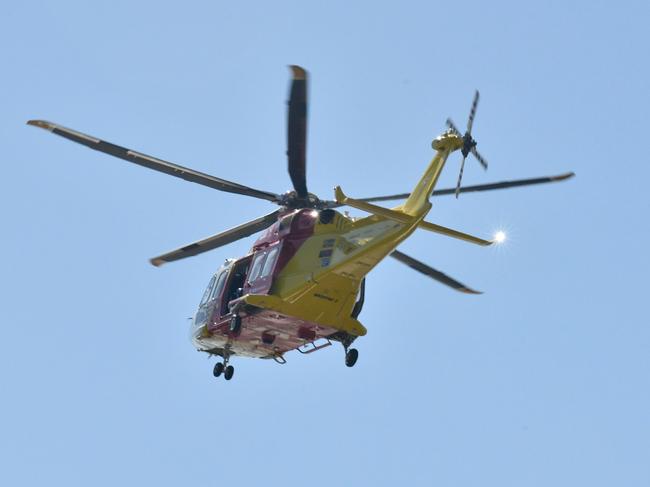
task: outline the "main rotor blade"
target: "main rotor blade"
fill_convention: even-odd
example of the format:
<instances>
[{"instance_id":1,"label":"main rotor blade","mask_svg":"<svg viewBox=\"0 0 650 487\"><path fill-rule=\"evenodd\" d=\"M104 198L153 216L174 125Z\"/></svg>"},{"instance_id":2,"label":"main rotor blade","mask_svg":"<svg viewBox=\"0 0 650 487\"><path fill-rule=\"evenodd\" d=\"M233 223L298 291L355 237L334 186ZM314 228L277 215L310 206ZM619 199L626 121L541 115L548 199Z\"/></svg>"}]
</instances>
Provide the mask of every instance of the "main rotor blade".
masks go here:
<instances>
[{"instance_id":1,"label":"main rotor blade","mask_svg":"<svg viewBox=\"0 0 650 487\"><path fill-rule=\"evenodd\" d=\"M473 124L479 100L479 92L480 91L476 90L471 109L468 121L467 128L467 133L471 133L471 131Z\"/></svg>"},{"instance_id":2,"label":"main rotor blade","mask_svg":"<svg viewBox=\"0 0 650 487\"><path fill-rule=\"evenodd\" d=\"M296 192L300 198L307 198L308 194L306 182L306 147L307 125L307 84L308 74L304 69L298 66L291 66L293 77L288 105L287 136L288 143L287 150L289 174Z\"/></svg>"},{"instance_id":3,"label":"main rotor blade","mask_svg":"<svg viewBox=\"0 0 650 487\"><path fill-rule=\"evenodd\" d=\"M277 221L278 216L281 210L277 210L269 214L243 224L223 232L153 258L149 260L153 265L157 267L167 263L203 253L209 251L251 235L265 229Z\"/></svg>"},{"instance_id":4,"label":"main rotor blade","mask_svg":"<svg viewBox=\"0 0 650 487\"><path fill-rule=\"evenodd\" d=\"M482 292L474 290L470 288L441 272L399 251L395 250L390 256L403 263L415 270L427 276L458 291L470 294L482 294Z\"/></svg>"},{"instance_id":5,"label":"main rotor blade","mask_svg":"<svg viewBox=\"0 0 650 487\"><path fill-rule=\"evenodd\" d=\"M460 190L461 193L472 192L476 192L492 190L523 186L557 182L565 180L575 176L575 172L570 172L561 175L526 179L508 181L461 187ZM437 196L453 194L455 193L455 188L446 188L446 189L433 190L432 196Z\"/></svg>"},{"instance_id":6,"label":"main rotor blade","mask_svg":"<svg viewBox=\"0 0 650 487\"><path fill-rule=\"evenodd\" d=\"M280 196L274 193L258 190L191 169L119 146L48 121L38 120L29 120L27 124L39 127L77 143L84 145L90 148L160 172L221 191L254 197L274 202L279 202Z\"/></svg>"},{"instance_id":7,"label":"main rotor blade","mask_svg":"<svg viewBox=\"0 0 650 487\"><path fill-rule=\"evenodd\" d=\"M508 181L461 187L459 193L471 192L477 192L523 186L557 182L563 181L576 175L574 172L568 172L560 175ZM405 199L409 197L411 193L400 193L391 195L363 198L359 198L358 201L371 202L378 202ZM454 194L457 188L446 188L433 191L432 196L438 196Z\"/></svg>"}]
</instances>

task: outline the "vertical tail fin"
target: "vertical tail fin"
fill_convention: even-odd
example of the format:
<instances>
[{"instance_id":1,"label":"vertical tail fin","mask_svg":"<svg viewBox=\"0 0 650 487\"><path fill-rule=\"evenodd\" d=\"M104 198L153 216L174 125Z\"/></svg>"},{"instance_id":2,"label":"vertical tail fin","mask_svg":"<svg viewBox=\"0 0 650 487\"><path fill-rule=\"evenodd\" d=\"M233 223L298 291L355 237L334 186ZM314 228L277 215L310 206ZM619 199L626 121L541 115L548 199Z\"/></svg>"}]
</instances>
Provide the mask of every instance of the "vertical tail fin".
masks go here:
<instances>
[{"instance_id":1,"label":"vertical tail fin","mask_svg":"<svg viewBox=\"0 0 650 487\"><path fill-rule=\"evenodd\" d=\"M432 147L437 151L424 174L406 201L400 209L405 213L411 215L417 215L428 210L431 206L429 199L449 155L462 147L463 142L460 136L450 131L447 131L432 142Z\"/></svg>"}]
</instances>

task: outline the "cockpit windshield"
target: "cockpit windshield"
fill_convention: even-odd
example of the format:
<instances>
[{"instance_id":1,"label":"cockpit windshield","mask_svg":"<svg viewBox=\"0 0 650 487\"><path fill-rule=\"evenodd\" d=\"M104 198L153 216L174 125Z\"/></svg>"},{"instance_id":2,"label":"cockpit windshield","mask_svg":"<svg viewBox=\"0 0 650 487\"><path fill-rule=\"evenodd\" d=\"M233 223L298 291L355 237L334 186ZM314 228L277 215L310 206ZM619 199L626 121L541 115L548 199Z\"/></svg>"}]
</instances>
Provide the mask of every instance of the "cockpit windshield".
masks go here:
<instances>
[{"instance_id":1,"label":"cockpit windshield","mask_svg":"<svg viewBox=\"0 0 650 487\"><path fill-rule=\"evenodd\" d=\"M216 284L214 287L209 299L214 299L220 296L225 284L228 274L229 268L221 271L218 276Z\"/></svg>"},{"instance_id":2,"label":"cockpit windshield","mask_svg":"<svg viewBox=\"0 0 650 487\"><path fill-rule=\"evenodd\" d=\"M211 278L202 298L199 305L200 306L204 305L209 299L210 296L215 284L216 279L216 275Z\"/></svg>"},{"instance_id":3,"label":"cockpit windshield","mask_svg":"<svg viewBox=\"0 0 650 487\"><path fill-rule=\"evenodd\" d=\"M200 302L199 306L203 306L210 301L220 296L226 282L228 274L230 267L228 267L223 269L211 278L202 298Z\"/></svg>"}]
</instances>

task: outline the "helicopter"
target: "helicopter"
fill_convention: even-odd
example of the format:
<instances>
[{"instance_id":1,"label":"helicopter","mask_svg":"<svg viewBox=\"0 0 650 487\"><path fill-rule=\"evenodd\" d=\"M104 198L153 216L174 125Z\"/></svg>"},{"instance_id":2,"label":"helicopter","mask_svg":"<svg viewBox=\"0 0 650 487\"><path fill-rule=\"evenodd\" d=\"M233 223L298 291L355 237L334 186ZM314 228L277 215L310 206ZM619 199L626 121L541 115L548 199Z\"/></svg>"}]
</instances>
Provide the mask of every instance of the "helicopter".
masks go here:
<instances>
[{"instance_id":1,"label":"helicopter","mask_svg":"<svg viewBox=\"0 0 650 487\"><path fill-rule=\"evenodd\" d=\"M461 185L466 158L471 155L487 170L488 162L477 150L472 128L479 100L479 91L475 92L465 132L461 133L452 120L447 118L447 129L431 143L436 154L411 192L355 199L347 196L339 185L334 189L335 200L322 200L308 191L306 180L306 157L308 93L308 72L301 67L293 65L287 112L287 168L294 189L281 194L260 190L156 158L44 120L31 120L27 123L93 149L160 172L221 191L266 200L279 206L275 211L214 235L152 258L150 262L156 266L204 253L260 232L250 251L241 258L227 260L211 277L191 323L191 339L197 350L219 357L212 374L230 381L235 373L230 361L233 356L269 359L286 364L285 353L296 350L307 355L338 342L343 345L346 366L353 367L360 352L351 346L357 338L366 335L367 330L358 319L364 305L366 275L388 256L457 291L469 294L482 294L434 268L398 250L398 246L417 230L424 230L483 246L489 246L502 239L503 234L488 240L424 220L431 208L430 197L492 190L562 181L574 177L574 173L469 186ZM459 150L462 157L456 188L435 189L449 155ZM357 219L338 209L346 206L368 213ZM389 209L374 203L402 199L398 206Z\"/></svg>"}]
</instances>

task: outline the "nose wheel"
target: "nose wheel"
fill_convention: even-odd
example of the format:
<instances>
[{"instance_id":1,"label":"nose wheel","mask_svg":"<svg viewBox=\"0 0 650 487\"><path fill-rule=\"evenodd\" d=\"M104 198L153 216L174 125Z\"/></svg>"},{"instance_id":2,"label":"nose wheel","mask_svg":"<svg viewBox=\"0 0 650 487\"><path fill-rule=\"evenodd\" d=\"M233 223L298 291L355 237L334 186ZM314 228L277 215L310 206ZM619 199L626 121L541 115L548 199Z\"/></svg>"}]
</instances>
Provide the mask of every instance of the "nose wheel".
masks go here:
<instances>
[{"instance_id":1,"label":"nose wheel","mask_svg":"<svg viewBox=\"0 0 650 487\"><path fill-rule=\"evenodd\" d=\"M226 365L221 362L219 362L214 365L213 372L214 377L220 377L222 374L226 380L231 380L234 375L234 367L231 365Z\"/></svg>"},{"instance_id":2,"label":"nose wheel","mask_svg":"<svg viewBox=\"0 0 650 487\"><path fill-rule=\"evenodd\" d=\"M213 372L214 377L219 377L224 371L225 367L224 363L220 362L218 362L214 365Z\"/></svg>"},{"instance_id":3,"label":"nose wheel","mask_svg":"<svg viewBox=\"0 0 650 487\"><path fill-rule=\"evenodd\" d=\"M229 360L229 355L225 354L223 362L218 362L214 365L213 372L214 377L220 377L222 374L226 380L231 380L234 375L234 367L228 364Z\"/></svg>"},{"instance_id":4,"label":"nose wheel","mask_svg":"<svg viewBox=\"0 0 650 487\"><path fill-rule=\"evenodd\" d=\"M234 367L231 365L227 365L229 366L225 367L224 376L225 380L231 380L234 374Z\"/></svg>"}]
</instances>

